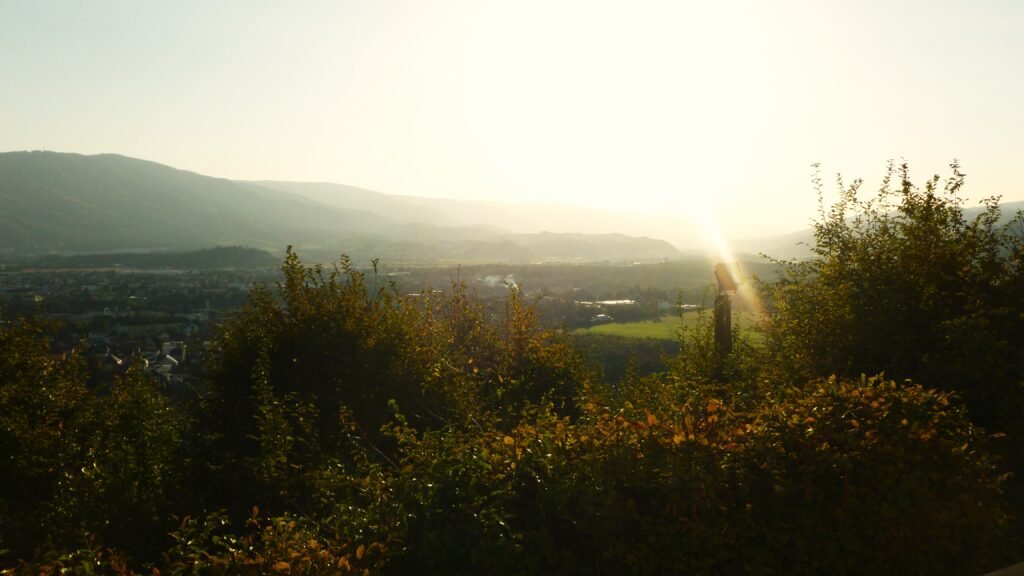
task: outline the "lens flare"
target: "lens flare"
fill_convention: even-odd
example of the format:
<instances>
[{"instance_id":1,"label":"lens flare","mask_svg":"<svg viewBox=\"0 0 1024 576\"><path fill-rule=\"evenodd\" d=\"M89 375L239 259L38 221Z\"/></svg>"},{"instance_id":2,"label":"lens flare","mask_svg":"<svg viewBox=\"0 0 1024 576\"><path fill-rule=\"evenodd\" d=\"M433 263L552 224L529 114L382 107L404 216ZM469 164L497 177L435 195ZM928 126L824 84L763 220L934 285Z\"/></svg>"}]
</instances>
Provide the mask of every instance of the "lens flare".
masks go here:
<instances>
[{"instance_id":1,"label":"lens flare","mask_svg":"<svg viewBox=\"0 0 1024 576\"><path fill-rule=\"evenodd\" d=\"M702 215L698 220L702 228L702 233L710 249L709 259L712 266L718 262L726 265L737 283L736 297L744 308L759 315L765 311L751 277L737 259L722 234L717 213L713 205L706 203L698 212Z\"/></svg>"}]
</instances>

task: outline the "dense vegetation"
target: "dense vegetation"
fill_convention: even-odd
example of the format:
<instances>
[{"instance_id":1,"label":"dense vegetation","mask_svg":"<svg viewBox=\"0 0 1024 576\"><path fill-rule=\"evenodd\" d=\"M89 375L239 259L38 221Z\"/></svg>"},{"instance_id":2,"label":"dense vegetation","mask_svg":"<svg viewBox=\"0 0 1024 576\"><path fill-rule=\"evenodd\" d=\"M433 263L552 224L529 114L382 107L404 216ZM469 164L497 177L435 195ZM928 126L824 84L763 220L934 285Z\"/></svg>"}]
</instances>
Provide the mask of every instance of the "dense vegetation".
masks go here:
<instances>
[{"instance_id":1,"label":"dense vegetation","mask_svg":"<svg viewBox=\"0 0 1024 576\"><path fill-rule=\"evenodd\" d=\"M879 193L867 199L859 198L860 181L845 187L839 182L841 198L815 225L814 259L784 265L784 280L765 287L767 299L774 308L767 324L770 346L765 364L778 370L778 377L797 383L814 376L835 373L845 377L883 372L898 381L912 379L960 396L970 410L973 420L992 432L1009 434L1003 449L1012 470L1024 472L1024 344L1024 215L1008 218L1000 210L997 197L985 200L984 210L971 220L965 219L959 194L965 176L954 162L949 179L931 178L922 189L912 184L907 166L890 165Z\"/></svg>"},{"instance_id":2,"label":"dense vegetation","mask_svg":"<svg viewBox=\"0 0 1024 576\"><path fill-rule=\"evenodd\" d=\"M900 168L898 188L861 203L853 186L817 226L816 259L787 265L784 281L763 286L770 312L763 340L738 342L729 358L717 357L708 322L686 332L666 370L643 378L628 368L611 385L594 376L567 336L541 328L534 310L512 289L501 314L485 309L458 283L447 292L407 296L353 268L344 257L334 268L309 267L289 252L278 291L255 290L243 310L223 326L201 389L173 396L133 369L107 389L92 388L80 356L51 357L44 325L22 320L0 326L0 558L12 573L317 574L414 573L964 574L977 573L1017 560L1019 512L1007 474L1023 472L1013 410L1022 400L1022 257L1020 237L994 224L993 209L970 223L956 210L962 177L956 167L945 189L936 178L918 190Z\"/></svg>"}]
</instances>

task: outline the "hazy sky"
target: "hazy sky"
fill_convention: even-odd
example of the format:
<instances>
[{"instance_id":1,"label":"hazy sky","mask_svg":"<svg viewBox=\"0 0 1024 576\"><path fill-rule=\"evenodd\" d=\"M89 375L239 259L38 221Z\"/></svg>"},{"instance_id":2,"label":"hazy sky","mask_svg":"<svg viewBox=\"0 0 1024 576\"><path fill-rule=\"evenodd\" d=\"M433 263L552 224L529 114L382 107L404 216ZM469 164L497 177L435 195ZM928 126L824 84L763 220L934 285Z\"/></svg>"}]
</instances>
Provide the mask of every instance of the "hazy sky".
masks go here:
<instances>
[{"instance_id":1,"label":"hazy sky","mask_svg":"<svg viewBox=\"0 0 1024 576\"><path fill-rule=\"evenodd\" d=\"M1024 200L1024 1L793 1L708 2L468 0L278 2L236 1L84 1L0 0L0 150L41 149L87 153L118 152L218 177L334 181L392 193L447 197L553 201L674 214L715 211L729 234L746 235L804 227L815 210L809 164L877 185L887 159L905 158L919 177L941 172L953 157L962 160L972 198L1001 193L1008 200Z\"/></svg>"}]
</instances>

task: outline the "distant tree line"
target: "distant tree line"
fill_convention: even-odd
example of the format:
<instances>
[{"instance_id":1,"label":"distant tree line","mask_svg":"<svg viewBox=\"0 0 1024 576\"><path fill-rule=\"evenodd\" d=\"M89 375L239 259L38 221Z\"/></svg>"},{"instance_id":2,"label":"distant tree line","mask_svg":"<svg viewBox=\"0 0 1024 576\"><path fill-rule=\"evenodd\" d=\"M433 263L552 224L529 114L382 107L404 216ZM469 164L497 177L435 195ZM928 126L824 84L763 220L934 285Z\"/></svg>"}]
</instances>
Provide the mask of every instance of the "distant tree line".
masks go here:
<instances>
[{"instance_id":1,"label":"distant tree line","mask_svg":"<svg viewBox=\"0 0 1024 576\"><path fill-rule=\"evenodd\" d=\"M49 255L26 260L20 265L44 268L108 268L115 267L149 269L244 269L274 267L279 260L276 256L264 250L239 246L220 246L207 249L183 252L178 251L170 252L155 251L64 255Z\"/></svg>"}]
</instances>

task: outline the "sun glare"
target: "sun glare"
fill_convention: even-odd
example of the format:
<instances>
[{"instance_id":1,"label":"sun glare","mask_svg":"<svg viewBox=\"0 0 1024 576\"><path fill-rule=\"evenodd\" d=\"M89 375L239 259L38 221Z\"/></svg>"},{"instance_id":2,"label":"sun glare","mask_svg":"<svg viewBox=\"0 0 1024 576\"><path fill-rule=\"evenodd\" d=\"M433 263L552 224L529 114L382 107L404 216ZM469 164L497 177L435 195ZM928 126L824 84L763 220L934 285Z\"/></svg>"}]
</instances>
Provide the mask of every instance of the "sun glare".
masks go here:
<instances>
[{"instance_id":1,"label":"sun glare","mask_svg":"<svg viewBox=\"0 0 1024 576\"><path fill-rule=\"evenodd\" d=\"M702 233L709 248L709 259L711 266L721 263L727 266L737 283L737 288L736 296L743 306L759 314L763 312L764 308L758 296L749 273L745 270L742 263L736 257L722 233L717 213L712 203L708 202L701 205L696 212L700 216L696 218L702 229Z\"/></svg>"}]
</instances>

